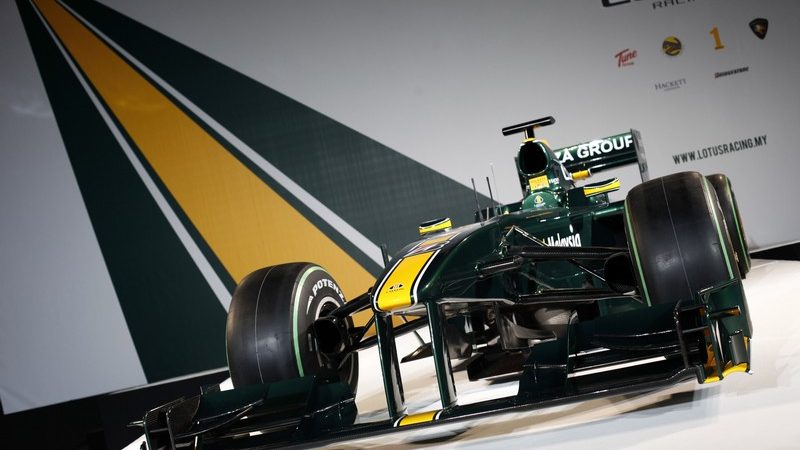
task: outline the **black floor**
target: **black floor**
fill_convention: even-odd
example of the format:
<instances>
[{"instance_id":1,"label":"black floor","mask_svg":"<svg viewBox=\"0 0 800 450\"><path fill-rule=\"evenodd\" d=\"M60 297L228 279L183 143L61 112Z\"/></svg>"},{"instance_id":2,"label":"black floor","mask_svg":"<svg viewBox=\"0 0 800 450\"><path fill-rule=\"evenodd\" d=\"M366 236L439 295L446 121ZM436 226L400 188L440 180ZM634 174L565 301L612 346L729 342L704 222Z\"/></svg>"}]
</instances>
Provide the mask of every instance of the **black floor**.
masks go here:
<instances>
[{"instance_id":1,"label":"black floor","mask_svg":"<svg viewBox=\"0 0 800 450\"><path fill-rule=\"evenodd\" d=\"M751 258L762 259L785 260L795 260L800 261L800 242L783 246L768 250L760 251L751 253Z\"/></svg>"},{"instance_id":2,"label":"black floor","mask_svg":"<svg viewBox=\"0 0 800 450\"><path fill-rule=\"evenodd\" d=\"M143 433L140 427L130 428L126 425L132 421L141 419L145 411L179 397L199 394L201 386L219 383L228 377L227 369L211 374L117 393L96 396L6 415L0 416L0 448L38 448L49 449L82 450L119 449L129 444Z\"/></svg>"}]
</instances>

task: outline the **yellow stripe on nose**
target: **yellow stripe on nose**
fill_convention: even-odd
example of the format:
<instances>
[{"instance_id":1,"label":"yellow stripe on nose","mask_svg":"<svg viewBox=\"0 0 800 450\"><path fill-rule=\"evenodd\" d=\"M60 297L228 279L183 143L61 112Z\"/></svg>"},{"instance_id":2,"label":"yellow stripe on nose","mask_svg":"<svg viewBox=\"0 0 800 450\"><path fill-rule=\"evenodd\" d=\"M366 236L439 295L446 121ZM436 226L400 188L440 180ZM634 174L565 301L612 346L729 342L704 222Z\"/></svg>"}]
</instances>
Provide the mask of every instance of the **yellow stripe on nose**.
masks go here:
<instances>
[{"instance_id":1,"label":"yellow stripe on nose","mask_svg":"<svg viewBox=\"0 0 800 450\"><path fill-rule=\"evenodd\" d=\"M412 296L413 284L425 265L434 253L433 250L404 257L395 267L382 285L377 297L377 308L381 311L387 312L410 307L417 301Z\"/></svg>"}]
</instances>

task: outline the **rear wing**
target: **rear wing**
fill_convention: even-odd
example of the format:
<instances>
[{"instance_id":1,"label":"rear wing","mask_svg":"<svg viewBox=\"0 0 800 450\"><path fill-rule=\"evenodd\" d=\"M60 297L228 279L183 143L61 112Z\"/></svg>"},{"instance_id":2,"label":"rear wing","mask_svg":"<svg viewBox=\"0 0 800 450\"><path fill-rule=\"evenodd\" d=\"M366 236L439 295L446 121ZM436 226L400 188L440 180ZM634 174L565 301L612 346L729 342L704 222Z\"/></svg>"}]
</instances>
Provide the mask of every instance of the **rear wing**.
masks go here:
<instances>
[{"instance_id":1,"label":"rear wing","mask_svg":"<svg viewBox=\"0 0 800 450\"><path fill-rule=\"evenodd\" d=\"M563 148L554 150L555 155L568 171L574 173L588 170L595 173L634 163L638 164L642 182L649 180L648 170L643 146L642 146L640 133L634 129L628 132L586 142Z\"/></svg>"}]
</instances>

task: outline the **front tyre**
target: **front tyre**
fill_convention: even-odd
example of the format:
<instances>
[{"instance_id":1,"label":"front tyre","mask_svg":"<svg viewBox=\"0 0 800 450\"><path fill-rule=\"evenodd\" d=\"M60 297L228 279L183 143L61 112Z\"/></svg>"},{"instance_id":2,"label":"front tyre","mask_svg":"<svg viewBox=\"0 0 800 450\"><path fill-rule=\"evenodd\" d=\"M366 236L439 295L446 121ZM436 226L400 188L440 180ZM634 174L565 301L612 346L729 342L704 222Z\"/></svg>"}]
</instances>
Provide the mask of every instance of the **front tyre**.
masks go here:
<instances>
[{"instance_id":1,"label":"front tyre","mask_svg":"<svg viewBox=\"0 0 800 450\"><path fill-rule=\"evenodd\" d=\"M290 263L259 269L244 278L234 292L228 314L226 328L226 346L230 373L234 387L280 381L316 374L322 366L322 361L316 350L310 330L314 320L344 304L345 298L341 289L329 274L319 266L308 263ZM351 352L338 371L341 381L348 383L355 394L358 381L358 361L356 352Z\"/></svg>"},{"instance_id":2,"label":"front tyre","mask_svg":"<svg viewBox=\"0 0 800 450\"><path fill-rule=\"evenodd\" d=\"M674 303L680 300L691 301L699 290L729 280L740 277L729 235L725 227L725 222L714 189L702 174L694 172L683 172L655 179L641 184L630 190L625 201L625 211L626 231L639 287L643 298L650 304Z\"/></svg>"}]
</instances>

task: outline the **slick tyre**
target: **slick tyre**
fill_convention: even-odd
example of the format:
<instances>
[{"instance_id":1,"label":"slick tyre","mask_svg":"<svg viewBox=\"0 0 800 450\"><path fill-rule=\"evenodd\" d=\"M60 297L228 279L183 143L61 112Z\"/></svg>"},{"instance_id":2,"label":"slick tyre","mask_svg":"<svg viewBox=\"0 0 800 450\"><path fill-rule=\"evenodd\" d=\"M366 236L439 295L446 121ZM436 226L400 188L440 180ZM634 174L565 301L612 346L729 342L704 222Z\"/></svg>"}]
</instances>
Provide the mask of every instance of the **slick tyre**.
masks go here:
<instances>
[{"instance_id":1,"label":"slick tyre","mask_svg":"<svg viewBox=\"0 0 800 450\"><path fill-rule=\"evenodd\" d=\"M327 272L319 266L308 263L290 263L260 269L246 276L235 289L230 306L226 326L226 346L229 369L234 387L280 381L316 374L322 366L320 356L316 353L310 329L314 320L344 304L345 299L341 289ZM341 381L348 383L355 394L358 381L358 361L356 352L352 352L338 371Z\"/></svg>"},{"instance_id":2,"label":"slick tyre","mask_svg":"<svg viewBox=\"0 0 800 450\"><path fill-rule=\"evenodd\" d=\"M695 172L683 172L655 179L634 187L628 194L625 201L625 218L626 232L639 288L642 296L649 304L664 304L693 299L698 290L741 276L733 256L733 250L714 189L706 178Z\"/></svg>"},{"instance_id":3,"label":"slick tyre","mask_svg":"<svg viewBox=\"0 0 800 450\"><path fill-rule=\"evenodd\" d=\"M721 210L725 219L726 227L734 252L736 261L742 278L744 278L750 269L751 263L746 237L736 198L733 192L729 178L723 174L715 174L706 177L714 188L718 199Z\"/></svg>"}]
</instances>

